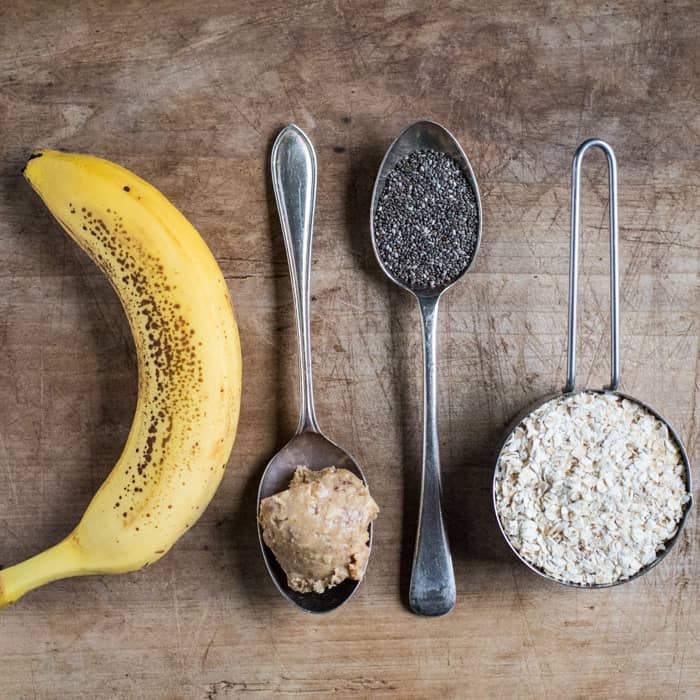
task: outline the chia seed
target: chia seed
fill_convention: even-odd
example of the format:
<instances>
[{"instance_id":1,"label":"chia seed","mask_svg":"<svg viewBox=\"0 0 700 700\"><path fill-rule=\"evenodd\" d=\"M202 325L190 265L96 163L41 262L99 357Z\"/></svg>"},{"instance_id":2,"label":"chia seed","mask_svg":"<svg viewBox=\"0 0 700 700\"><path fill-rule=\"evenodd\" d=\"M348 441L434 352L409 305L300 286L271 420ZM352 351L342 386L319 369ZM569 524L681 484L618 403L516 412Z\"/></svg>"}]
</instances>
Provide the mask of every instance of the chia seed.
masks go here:
<instances>
[{"instance_id":1,"label":"chia seed","mask_svg":"<svg viewBox=\"0 0 700 700\"><path fill-rule=\"evenodd\" d=\"M397 163L388 175L380 195L374 218L375 243L380 258L391 274L402 283L417 291L433 290L451 283L467 268L474 256L477 244L479 217L475 192L458 162L445 154L434 150L424 149L412 152Z\"/></svg>"}]
</instances>

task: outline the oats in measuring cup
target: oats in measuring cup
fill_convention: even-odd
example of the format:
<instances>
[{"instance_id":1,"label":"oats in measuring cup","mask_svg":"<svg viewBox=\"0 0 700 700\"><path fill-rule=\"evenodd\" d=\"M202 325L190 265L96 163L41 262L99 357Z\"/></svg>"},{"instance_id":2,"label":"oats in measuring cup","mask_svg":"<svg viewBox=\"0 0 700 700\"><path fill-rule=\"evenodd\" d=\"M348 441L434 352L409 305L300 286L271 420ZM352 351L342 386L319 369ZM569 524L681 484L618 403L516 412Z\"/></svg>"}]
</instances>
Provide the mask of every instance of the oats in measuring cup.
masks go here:
<instances>
[{"instance_id":1,"label":"oats in measuring cup","mask_svg":"<svg viewBox=\"0 0 700 700\"><path fill-rule=\"evenodd\" d=\"M581 585L608 584L628 578L655 560L665 544L676 532L690 498L684 476L684 463L678 446L665 424L640 404L612 394L580 392L549 401L526 417L513 431L504 446L499 459L496 486L496 508L503 529L515 549L527 560L548 575L560 580Z\"/></svg>"}]
</instances>

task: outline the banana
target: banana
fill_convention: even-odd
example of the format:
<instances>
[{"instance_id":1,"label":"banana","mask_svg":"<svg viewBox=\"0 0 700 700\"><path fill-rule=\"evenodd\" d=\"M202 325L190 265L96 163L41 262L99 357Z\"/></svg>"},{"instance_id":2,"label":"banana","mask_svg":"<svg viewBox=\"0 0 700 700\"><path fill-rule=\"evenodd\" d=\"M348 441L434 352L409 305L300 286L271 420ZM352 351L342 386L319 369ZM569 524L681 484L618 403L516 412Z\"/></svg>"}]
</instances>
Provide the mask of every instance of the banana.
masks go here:
<instances>
[{"instance_id":1,"label":"banana","mask_svg":"<svg viewBox=\"0 0 700 700\"><path fill-rule=\"evenodd\" d=\"M111 162L87 155L41 150L33 153L24 170L26 178L65 230L109 278L122 303L133 334L138 358L138 399L133 423L120 459L94 497L75 530L60 543L23 562L0 571L0 608L36 587L64 577L134 571L159 559L197 520L216 492L230 455L238 423L241 387L241 359L238 332L226 283L213 256L196 230L159 191L132 173Z\"/></svg>"}]
</instances>

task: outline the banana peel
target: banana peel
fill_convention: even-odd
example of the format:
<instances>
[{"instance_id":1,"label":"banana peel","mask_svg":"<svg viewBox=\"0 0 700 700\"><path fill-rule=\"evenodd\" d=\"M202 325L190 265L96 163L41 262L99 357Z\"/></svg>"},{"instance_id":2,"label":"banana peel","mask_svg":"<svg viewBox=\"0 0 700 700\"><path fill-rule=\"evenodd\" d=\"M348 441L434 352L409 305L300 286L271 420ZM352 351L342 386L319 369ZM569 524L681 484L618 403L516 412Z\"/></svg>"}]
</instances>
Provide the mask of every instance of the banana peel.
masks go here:
<instances>
[{"instance_id":1,"label":"banana peel","mask_svg":"<svg viewBox=\"0 0 700 700\"><path fill-rule=\"evenodd\" d=\"M133 173L109 161L87 155L41 150L34 152L24 169L24 176L71 238L85 251L109 279L121 301L133 334L138 360L138 398L133 423L120 458L92 500L75 530L57 545L21 563L0 571L0 608L34 588L62 578L93 574L112 574L137 570L157 560L196 522L212 498L224 474L236 434L241 397L241 358L239 336L228 290L220 268L199 233L159 191Z\"/></svg>"}]
</instances>

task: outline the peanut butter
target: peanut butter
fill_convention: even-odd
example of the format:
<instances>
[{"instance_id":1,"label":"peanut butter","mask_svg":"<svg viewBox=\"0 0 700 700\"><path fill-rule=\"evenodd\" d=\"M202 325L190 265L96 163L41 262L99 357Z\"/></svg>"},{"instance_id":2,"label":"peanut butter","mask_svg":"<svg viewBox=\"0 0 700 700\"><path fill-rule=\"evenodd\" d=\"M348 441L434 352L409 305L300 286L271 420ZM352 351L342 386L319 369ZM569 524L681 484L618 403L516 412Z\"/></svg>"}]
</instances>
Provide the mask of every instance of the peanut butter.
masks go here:
<instances>
[{"instance_id":1,"label":"peanut butter","mask_svg":"<svg viewBox=\"0 0 700 700\"><path fill-rule=\"evenodd\" d=\"M348 579L362 580L369 555L369 525L377 516L379 509L363 482L350 471L332 466L314 472L303 466L298 466L288 489L265 499L261 502L259 521L263 530L263 539L287 575L290 588L301 593L314 592L320 593Z\"/></svg>"}]
</instances>

